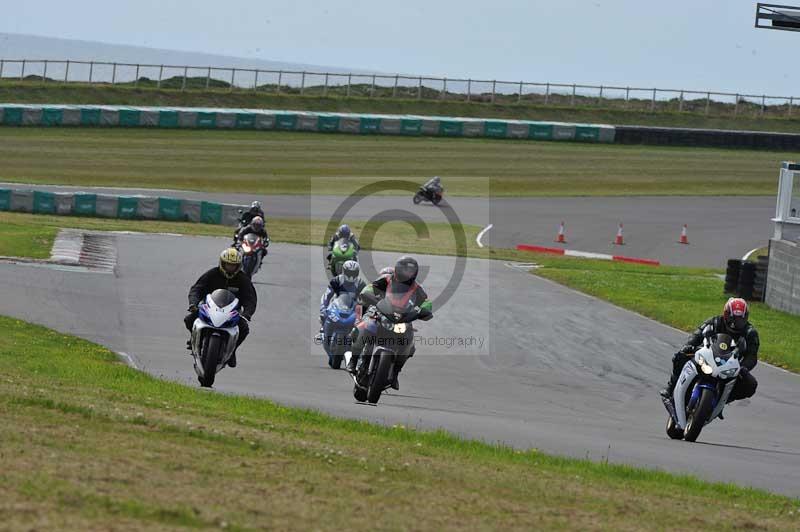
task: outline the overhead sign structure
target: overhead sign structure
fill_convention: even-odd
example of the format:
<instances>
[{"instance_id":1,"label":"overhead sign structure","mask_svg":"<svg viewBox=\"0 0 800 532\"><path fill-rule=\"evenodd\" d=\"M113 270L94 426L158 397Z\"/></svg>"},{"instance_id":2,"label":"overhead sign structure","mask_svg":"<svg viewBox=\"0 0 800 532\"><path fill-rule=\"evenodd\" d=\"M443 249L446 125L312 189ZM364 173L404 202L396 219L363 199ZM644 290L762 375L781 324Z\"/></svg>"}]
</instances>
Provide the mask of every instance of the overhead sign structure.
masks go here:
<instances>
[{"instance_id":1,"label":"overhead sign structure","mask_svg":"<svg viewBox=\"0 0 800 532\"><path fill-rule=\"evenodd\" d=\"M792 6L762 3L758 3L756 11L755 26L757 28L787 31L800 31L800 6Z\"/></svg>"}]
</instances>

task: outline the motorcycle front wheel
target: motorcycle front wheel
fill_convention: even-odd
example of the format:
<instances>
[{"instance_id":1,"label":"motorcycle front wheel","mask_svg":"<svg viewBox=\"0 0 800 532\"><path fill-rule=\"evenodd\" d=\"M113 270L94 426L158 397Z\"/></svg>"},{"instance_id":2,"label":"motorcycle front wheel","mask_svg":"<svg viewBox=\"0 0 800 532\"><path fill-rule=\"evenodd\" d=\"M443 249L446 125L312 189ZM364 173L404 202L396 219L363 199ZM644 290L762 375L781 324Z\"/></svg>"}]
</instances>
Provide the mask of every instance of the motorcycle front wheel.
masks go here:
<instances>
[{"instance_id":1,"label":"motorcycle front wheel","mask_svg":"<svg viewBox=\"0 0 800 532\"><path fill-rule=\"evenodd\" d=\"M421 193L416 193L413 198L413 200L412 200L415 205L420 204L423 198L422 197L420 194Z\"/></svg>"},{"instance_id":2,"label":"motorcycle front wheel","mask_svg":"<svg viewBox=\"0 0 800 532\"><path fill-rule=\"evenodd\" d=\"M383 353L380 357L377 368L369 384L367 392L367 401L372 404L376 404L379 400L382 393L388 383L390 373L393 362L393 357L388 353Z\"/></svg>"},{"instance_id":3,"label":"motorcycle front wheel","mask_svg":"<svg viewBox=\"0 0 800 532\"><path fill-rule=\"evenodd\" d=\"M687 426L684 431L684 440L691 442L695 442L709 417L713 408L714 392L706 388L703 388L699 399L693 411L689 415L687 419Z\"/></svg>"},{"instance_id":4,"label":"motorcycle front wheel","mask_svg":"<svg viewBox=\"0 0 800 532\"><path fill-rule=\"evenodd\" d=\"M202 355L203 369L204 376L198 379L202 387L210 387L214 384L217 367L222 356L223 340L221 336L213 335L208 338L205 351Z\"/></svg>"}]
</instances>

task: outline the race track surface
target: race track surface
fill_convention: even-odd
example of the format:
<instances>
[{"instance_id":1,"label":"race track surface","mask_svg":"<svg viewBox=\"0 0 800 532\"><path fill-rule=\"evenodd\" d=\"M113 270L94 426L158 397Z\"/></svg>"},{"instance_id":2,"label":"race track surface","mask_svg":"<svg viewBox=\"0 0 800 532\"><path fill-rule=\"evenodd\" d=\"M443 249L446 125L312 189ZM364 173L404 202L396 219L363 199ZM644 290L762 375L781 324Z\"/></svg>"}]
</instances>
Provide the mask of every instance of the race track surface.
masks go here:
<instances>
[{"instance_id":1,"label":"race track surface","mask_svg":"<svg viewBox=\"0 0 800 532\"><path fill-rule=\"evenodd\" d=\"M462 223L484 227L491 223L493 227L482 240L484 245L512 248L521 243L551 246L562 221L566 223L567 249L657 259L666 264L725 268L727 258L739 258L752 249L765 246L772 235L775 197L588 197L566 198L481 198L447 197L446 202ZM235 194L100 188L93 191L120 194L164 195L247 205L255 198L263 202L268 218L297 217L328 220L345 199L338 196L259 196ZM446 221L440 209L429 204L414 206L408 197L374 196L355 205L348 215L348 220L367 220L381 211L403 209L406 217L416 216L427 221ZM59 191L87 190L86 187L11 185ZM624 224L625 246L612 246L619 222ZM690 245L680 245L678 241L683 224L687 224Z\"/></svg>"},{"instance_id":2,"label":"race track surface","mask_svg":"<svg viewBox=\"0 0 800 532\"><path fill-rule=\"evenodd\" d=\"M251 336L240 351L238 368L224 370L217 378L217 391L264 396L287 404L314 408L339 416L431 429L440 427L468 437L561 454L697 474L706 479L731 481L800 497L800 429L797 423L800 400L800 377L760 363L754 373L760 383L756 397L726 409L726 419L705 427L698 444L670 441L664 433L665 412L656 393L665 380L671 354L684 338L682 333L495 261L470 260L453 298L435 310L435 320L418 324L418 337L428 339L402 373L401 391L383 397L377 408L353 403L351 379L342 371L327 370L321 348L311 340L317 326L317 301L326 282L320 248L274 244L258 280L259 308L253 322ZM227 239L134 235L117 235L118 262L115 274L68 271L28 265L0 264L0 312L90 339L133 357L141 368L154 375L196 385L182 322L188 288L227 243ZM455 258L420 256L420 262L429 268L423 283L434 299L441 295L454 270ZM395 255L375 253L375 266L390 264ZM475 339L472 346L444 345L449 339Z\"/></svg>"}]
</instances>

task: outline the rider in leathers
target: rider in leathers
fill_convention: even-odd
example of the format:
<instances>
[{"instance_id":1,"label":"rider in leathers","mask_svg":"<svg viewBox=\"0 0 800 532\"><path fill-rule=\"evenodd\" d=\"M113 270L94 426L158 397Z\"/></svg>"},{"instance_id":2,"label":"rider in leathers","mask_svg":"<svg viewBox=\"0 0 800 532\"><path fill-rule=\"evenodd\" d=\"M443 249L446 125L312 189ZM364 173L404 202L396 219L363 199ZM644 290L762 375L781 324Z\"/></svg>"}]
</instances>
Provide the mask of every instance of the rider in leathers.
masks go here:
<instances>
[{"instance_id":1,"label":"rider in leathers","mask_svg":"<svg viewBox=\"0 0 800 532\"><path fill-rule=\"evenodd\" d=\"M360 267L357 261L349 260L342 265L342 273L330 279L329 285L321 298L319 311L320 317L320 333L322 333L326 318L327 310L330 300L343 292L352 294L355 299L366 286L365 282L360 276Z\"/></svg>"},{"instance_id":2,"label":"rider in leathers","mask_svg":"<svg viewBox=\"0 0 800 532\"><path fill-rule=\"evenodd\" d=\"M249 322L255 312L257 304L257 295L249 277L241 270L242 260L241 254L236 248L227 248L220 254L219 265L205 272L195 283L191 288L188 295L189 305L188 312L184 319L185 327L191 332L194 322L198 315L198 305L204 301L207 295L218 289L226 289L230 291L238 298L241 305L237 346L241 345L249 333ZM236 367L236 351L227 362L230 367Z\"/></svg>"},{"instance_id":3,"label":"rider in leathers","mask_svg":"<svg viewBox=\"0 0 800 532\"><path fill-rule=\"evenodd\" d=\"M729 397L727 402L748 398L754 395L758 384L755 378L750 373L757 364L757 356L760 344L758 332L749 321L749 310L746 300L739 298L731 298L725 303L722 315L711 317L701 324L689 337L685 345L672 358L672 374L665 389L661 391L661 396L668 400L672 399L675 386L685 364L702 345L705 335L710 335L723 333L730 335L737 344L743 339L744 343L740 363L742 368L735 385ZM708 326L708 331L704 333Z\"/></svg>"},{"instance_id":4,"label":"rider in leathers","mask_svg":"<svg viewBox=\"0 0 800 532\"><path fill-rule=\"evenodd\" d=\"M392 274L382 275L365 288L359 296L359 300L364 307L368 309L357 326L358 336L354 343L351 359L347 370L355 369L358 381L362 384L370 363L371 353L377 338L377 319L379 315L374 305L386 296L395 298L406 299L419 308L417 319L427 321L433 318L432 305L423 287L415 281L419 270L417 261L410 256L403 256L397 261ZM409 355L405 357L399 357L395 366L395 374L391 376L392 388L399 390L399 374L408 359L413 355L415 350L412 345ZM369 351L361 356L366 346ZM356 369L350 366L357 363Z\"/></svg>"}]
</instances>

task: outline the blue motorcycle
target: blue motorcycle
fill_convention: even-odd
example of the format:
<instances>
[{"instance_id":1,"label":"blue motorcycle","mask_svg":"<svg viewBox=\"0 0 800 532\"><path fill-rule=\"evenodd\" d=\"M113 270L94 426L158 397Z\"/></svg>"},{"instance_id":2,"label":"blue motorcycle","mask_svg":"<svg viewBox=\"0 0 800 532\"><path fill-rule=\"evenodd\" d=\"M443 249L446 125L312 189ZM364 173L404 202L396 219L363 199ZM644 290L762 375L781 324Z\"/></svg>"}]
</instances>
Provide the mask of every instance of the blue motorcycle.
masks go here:
<instances>
[{"instance_id":1,"label":"blue motorcycle","mask_svg":"<svg viewBox=\"0 0 800 532\"><path fill-rule=\"evenodd\" d=\"M352 349L351 332L354 326L356 318L356 300L354 294L343 292L334 297L328 305L323 330L323 346L328 357L328 364L333 369L340 369L345 352Z\"/></svg>"}]
</instances>

